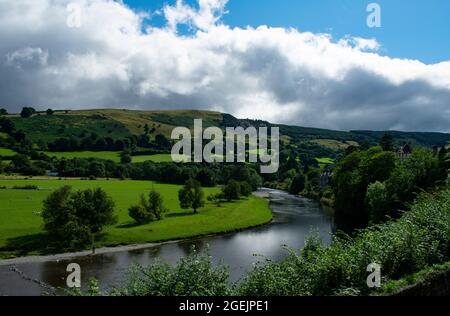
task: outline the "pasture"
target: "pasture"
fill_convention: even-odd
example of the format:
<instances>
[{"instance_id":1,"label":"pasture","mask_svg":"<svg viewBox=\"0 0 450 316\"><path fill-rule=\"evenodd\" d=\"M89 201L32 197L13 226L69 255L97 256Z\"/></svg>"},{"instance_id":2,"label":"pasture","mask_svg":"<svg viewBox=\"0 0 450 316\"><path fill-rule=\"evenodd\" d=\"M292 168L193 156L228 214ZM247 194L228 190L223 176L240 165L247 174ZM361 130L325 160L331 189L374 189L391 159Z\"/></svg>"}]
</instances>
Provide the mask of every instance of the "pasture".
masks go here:
<instances>
[{"instance_id":1,"label":"pasture","mask_svg":"<svg viewBox=\"0 0 450 316\"><path fill-rule=\"evenodd\" d=\"M193 215L191 210L183 210L179 207L178 198L178 192L181 186L161 184L145 181L132 181L106 180L88 181L72 180L0 180L0 187L7 187L0 190L0 258L17 255L26 255L42 253L45 249L43 238L42 220L40 214L42 203L46 196L56 189L64 185L70 185L76 190L101 187L112 197L115 203L115 213L118 219L117 224L106 229L104 238L96 241L96 247L146 243L186 238L217 233L225 233L260 225L269 222L272 216L266 200L254 196L235 202L218 205L207 202L204 208L200 209L198 215ZM132 205L137 203L141 194L146 194L153 188L163 195L166 208L169 210L162 221L155 222L141 226L135 226L133 221L128 215L128 208ZM13 186L34 185L38 186L40 190L14 190ZM220 188L205 188L205 197L219 192Z\"/></svg>"}]
</instances>

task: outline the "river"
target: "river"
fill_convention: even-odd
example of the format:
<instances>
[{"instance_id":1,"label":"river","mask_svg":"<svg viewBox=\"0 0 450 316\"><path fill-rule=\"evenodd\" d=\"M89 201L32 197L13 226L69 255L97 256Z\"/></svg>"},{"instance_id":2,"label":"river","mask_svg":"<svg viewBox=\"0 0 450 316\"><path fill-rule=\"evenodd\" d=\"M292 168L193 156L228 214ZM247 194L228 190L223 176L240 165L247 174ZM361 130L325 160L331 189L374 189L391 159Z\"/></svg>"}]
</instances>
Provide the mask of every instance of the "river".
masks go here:
<instances>
[{"instance_id":1,"label":"river","mask_svg":"<svg viewBox=\"0 0 450 316\"><path fill-rule=\"evenodd\" d=\"M127 276L128 269L134 262L145 266L151 264L157 257L173 264L188 254L193 245L200 251L208 248L215 264L223 263L229 266L231 281L237 281L259 261L269 258L276 261L284 258L288 254L284 246L298 250L304 246L305 240L313 231L319 233L325 243L330 243L334 225L332 212L324 209L316 202L301 197L293 196L281 191L265 189L258 193L268 194L273 215L273 222L268 225L255 229L222 236L209 237L193 240L164 244L140 250L117 252L59 261L35 262L16 264L17 269L23 272L22 276L10 270L12 266L0 265L0 295L41 295L44 290L42 286L30 281L24 280L24 276L41 281L54 287L65 287L66 270L68 263L78 263L81 267L81 277L83 286L87 285L89 279L94 277L99 280L102 289L110 289L123 283Z\"/></svg>"}]
</instances>

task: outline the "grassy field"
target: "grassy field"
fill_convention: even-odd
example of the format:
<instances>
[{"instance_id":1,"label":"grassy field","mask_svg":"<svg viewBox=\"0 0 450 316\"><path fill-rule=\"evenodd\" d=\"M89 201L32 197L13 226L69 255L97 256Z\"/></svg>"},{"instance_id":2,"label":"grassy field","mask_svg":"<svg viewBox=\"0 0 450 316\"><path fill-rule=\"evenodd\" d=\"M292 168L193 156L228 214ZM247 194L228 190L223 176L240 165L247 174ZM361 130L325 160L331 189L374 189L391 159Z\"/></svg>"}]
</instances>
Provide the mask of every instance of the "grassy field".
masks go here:
<instances>
[{"instance_id":1,"label":"grassy field","mask_svg":"<svg viewBox=\"0 0 450 316\"><path fill-rule=\"evenodd\" d=\"M108 151L92 152L94 151L84 151L80 152L46 152L44 153L50 157L55 157L59 159L64 158L68 159L79 158L95 158L100 159L111 160L116 162L120 162L120 152Z\"/></svg>"},{"instance_id":2,"label":"grassy field","mask_svg":"<svg viewBox=\"0 0 450 316\"><path fill-rule=\"evenodd\" d=\"M234 203L224 203L219 206L209 203L201 209L198 215L193 215L191 210L183 210L179 207L177 195L180 186L160 184L144 181L131 181L105 180L93 181L71 180L0 180L0 188L6 185L7 189L0 189L0 201L2 201L0 208L0 257L4 258L13 255L29 255L43 252L42 242L43 238L42 221L39 213L44 199L53 190L64 185L70 185L75 189L83 189L101 187L113 198L116 204L115 212L118 217L118 224L106 229L106 237L96 243L96 247L153 242L186 238L208 234L230 232L267 223L271 220L271 213L266 200L254 197ZM160 192L164 197L165 205L169 210L162 221L152 223L142 226L134 226L133 221L128 215L128 207L137 203L140 194L149 192L153 188ZM13 186L26 184L37 185L40 189L35 191L13 190ZM218 192L219 188L209 188L204 190L206 196Z\"/></svg>"},{"instance_id":3,"label":"grassy field","mask_svg":"<svg viewBox=\"0 0 450 316\"><path fill-rule=\"evenodd\" d=\"M51 157L71 159L76 158L96 158L100 159L111 160L115 162L120 162L120 152L108 151L97 152L89 151L84 151L82 152L45 152L45 154ZM132 163L141 163L146 161L150 161L158 163L163 162L172 162L172 158L170 154L157 154L159 155L154 155L132 156ZM179 155L180 161L184 161L183 157Z\"/></svg>"},{"instance_id":4,"label":"grassy field","mask_svg":"<svg viewBox=\"0 0 450 316\"><path fill-rule=\"evenodd\" d=\"M350 141L346 142L342 142L337 140L327 139L319 139L317 140L313 140L312 142L331 149L334 150L344 150L348 148L349 146L354 145L352 146L359 145L355 142Z\"/></svg>"},{"instance_id":5,"label":"grassy field","mask_svg":"<svg viewBox=\"0 0 450 316\"><path fill-rule=\"evenodd\" d=\"M330 165L328 164L333 164L335 163L334 159L330 158L316 158L316 159L319 164Z\"/></svg>"},{"instance_id":6,"label":"grassy field","mask_svg":"<svg viewBox=\"0 0 450 316\"><path fill-rule=\"evenodd\" d=\"M7 157L11 157L17 154L16 152L10 149L2 148L0 148L0 156Z\"/></svg>"}]
</instances>

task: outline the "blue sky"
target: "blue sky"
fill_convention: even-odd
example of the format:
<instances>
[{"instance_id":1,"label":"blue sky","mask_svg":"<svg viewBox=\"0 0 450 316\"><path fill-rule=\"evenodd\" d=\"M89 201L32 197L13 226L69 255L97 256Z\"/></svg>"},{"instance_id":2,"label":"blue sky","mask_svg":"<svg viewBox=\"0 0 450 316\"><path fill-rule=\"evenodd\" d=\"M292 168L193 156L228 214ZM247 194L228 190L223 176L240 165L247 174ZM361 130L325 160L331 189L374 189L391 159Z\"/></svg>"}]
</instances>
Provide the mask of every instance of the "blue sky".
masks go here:
<instances>
[{"instance_id":1,"label":"blue sky","mask_svg":"<svg viewBox=\"0 0 450 316\"><path fill-rule=\"evenodd\" d=\"M377 39L382 46L380 53L392 57L416 59L428 64L449 60L450 44L450 0L432 0L428 1L410 0L380 0L376 1L356 0L230 0L227 6L228 13L223 19L224 23L232 27L237 26L241 27L265 25L281 27L293 27L303 31L310 31L316 33L331 33L334 38L338 39L346 35ZM366 8L370 2L377 2L382 8L382 28L368 28L366 24L367 13ZM176 0L124 0L128 5L136 9L154 11L163 7L164 3L173 4ZM154 17L150 23L160 26L165 22L162 17ZM187 4L195 6L197 0L186 0Z\"/></svg>"}]
</instances>

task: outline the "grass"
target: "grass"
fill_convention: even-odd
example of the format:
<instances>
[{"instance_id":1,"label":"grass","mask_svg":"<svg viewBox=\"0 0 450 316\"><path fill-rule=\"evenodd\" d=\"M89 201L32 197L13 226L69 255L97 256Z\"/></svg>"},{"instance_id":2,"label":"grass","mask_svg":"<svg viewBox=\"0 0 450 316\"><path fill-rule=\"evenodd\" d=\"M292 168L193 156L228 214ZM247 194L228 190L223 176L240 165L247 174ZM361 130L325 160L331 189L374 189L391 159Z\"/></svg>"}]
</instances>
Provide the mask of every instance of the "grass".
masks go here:
<instances>
[{"instance_id":1,"label":"grass","mask_svg":"<svg viewBox=\"0 0 450 316\"><path fill-rule=\"evenodd\" d=\"M450 270L450 262L447 262L443 264L437 264L426 268L416 273L407 276L399 280L393 280L389 281L385 284L382 287L375 295L392 295L401 291L409 286L412 286L421 283L426 282L430 279L437 274L445 272Z\"/></svg>"},{"instance_id":2,"label":"grass","mask_svg":"<svg viewBox=\"0 0 450 316\"><path fill-rule=\"evenodd\" d=\"M99 152L89 151L84 151L80 152L46 152L44 153L51 157L71 159L76 158L94 158L107 160L111 160L115 162L120 162L120 152L112 151L103 151ZM132 156L132 163L141 163L147 161L151 161L156 163L167 162L173 162L171 154L157 154L159 155L154 155ZM184 157L179 156L180 160L184 162Z\"/></svg>"},{"instance_id":3,"label":"grass","mask_svg":"<svg viewBox=\"0 0 450 316\"><path fill-rule=\"evenodd\" d=\"M59 159L64 158L68 159L79 158L94 158L107 160L111 160L115 162L120 162L120 152L110 151L102 151L98 152L90 151L83 151L79 152L46 152L44 153L50 157L55 157Z\"/></svg>"},{"instance_id":4,"label":"grass","mask_svg":"<svg viewBox=\"0 0 450 316\"><path fill-rule=\"evenodd\" d=\"M95 133L100 137L110 137L114 139L123 138L131 136L130 131L120 122L100 114L92 113L84 115L83 111L76 115L66 115L59 113L49 116L45 115L35 116L25 119L18 117L11 117L17 129L25 132L28 139L35 142L44 141L53 141L58 138L71 136L78 137L83 134L88 137L91 133Z\"/></svg>"},{"instance_id":5,"label":"grass","mask_svg":"<svg viewBox=\"0 0 450 316\"><path fill-rule=\"evenodd\" d=\"M14 151L10 149L2 148L0 148L0 156L7 157L11 157L16 155L17 153Z\"/></svg>"},{"instance_id":6,"label":"grass","mask_svg":"<svg viewBox=\"0 0 450 316\"><path fill-rule=\"evenodd\" d=\"M7 189L0 190L0 199L2 203L0 207L0 257L5 257L17 255L26 255L43 253L45 242L42 226L42 221L39 214L44 198L55 189L65 185L70 185L75 189L83 189L101 187L113 198L116 204L115 211L119 222L114 226L107 228L105 238L96 242L96 247L154 242L186 238L217 233L225 233L265 224L271 220L271 213L266 200L255 197L233 203L224 203L219 206L209 203L201 209L198 215L193 215L191 210L182 210L179 206L177 195L181 186L152 183L147 181L133 181L103 180L93 181L71 180L0 180L0 187L6 185ZM128 209L132 204L136 204L141 194L149 192L153 188L164 196L165 205L169 210L162 221L156 222L141 226L134 226L133 220L128 216ZM12 186L35 185L40 188L36 191L13 190ZM205 188L205 196L216 193L220 188Z\"/></svg>"},{"instance_id":7,"label":"grass","mask_svg":"<svg viewBox=\"0 0 450 316\"><path fill-rule=\"evenodd\" d=\"M335 160L331 158L316 158L316 161L320 164L328 165L336 163L335 162Z\"/></svg>"},{"instance_id":8,"label":"grass","mask_svg":"<svg viewBox=\"0 0 450 316\"><path fill-rule=\"evenodd\" d=\"M324 147L329 148L333 150L343 150L347 149L350 145L349 143L345 143L337 140L327 139L320 139L316 140L312 140L312 142L320 145Z\"/></svg>"},{"instance_id":9,"label":"grass","mask_svg":"<svg viewBox=\"0 0 450 316\"><path fill-rule=\"evenodd\" d=\"M156 163L169 162L173 162L173 160L171 154L159 154L157 155L133 156L132 158L132 162L135 163L141 163L147 161L151 161ZM187 157L179 155L175 158L177 158L177 162L180 161L186 161Z\"/></svg>"}]
</instances>

